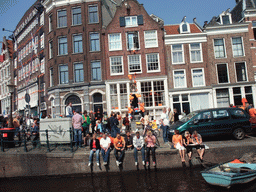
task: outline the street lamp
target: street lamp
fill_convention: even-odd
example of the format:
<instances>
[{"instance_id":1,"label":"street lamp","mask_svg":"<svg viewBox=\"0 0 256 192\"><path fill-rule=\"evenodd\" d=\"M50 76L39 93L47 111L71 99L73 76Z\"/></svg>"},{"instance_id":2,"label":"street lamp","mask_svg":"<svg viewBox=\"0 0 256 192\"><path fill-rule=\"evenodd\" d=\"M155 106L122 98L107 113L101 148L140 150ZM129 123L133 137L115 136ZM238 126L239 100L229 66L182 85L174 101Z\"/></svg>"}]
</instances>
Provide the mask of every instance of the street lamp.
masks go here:
<instances>
[{"instance_id":1,"label":"street lamp","mask_svg":"<svg viewBox=\"0 0 256 192\"><path fill-rule=\"evenodd\" d=\"M13 128L13 124L12 111L12 102L13 94L15 90L16 85L15 85L12 83L11 83L6 86L9 88L10 98L10 115L8 123L8 127L11 128Z\"/></svg>"}]
</instances>

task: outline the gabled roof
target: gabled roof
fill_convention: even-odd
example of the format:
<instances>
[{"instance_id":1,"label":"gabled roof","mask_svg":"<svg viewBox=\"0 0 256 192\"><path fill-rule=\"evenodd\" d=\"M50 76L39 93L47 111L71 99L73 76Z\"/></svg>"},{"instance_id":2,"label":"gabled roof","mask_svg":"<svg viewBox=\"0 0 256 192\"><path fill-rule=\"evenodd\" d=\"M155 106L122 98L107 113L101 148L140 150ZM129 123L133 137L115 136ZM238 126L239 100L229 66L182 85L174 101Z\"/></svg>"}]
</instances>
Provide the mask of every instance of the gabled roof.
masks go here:
<instances>
[{"instance_id":1,"label":"gabled roof","mask_svg":"<svg viewBox=\"0 0 256 192\"><path fill-rule=\"evenodd\" d=\"M166 34L166 35L170 35L181 34L179 29L180 25L168 25L164 26L164 27ZM202 31L195 25L197 24L189 24L190 26L190 33L202 33Z\"/></svg>"}]
</instances>

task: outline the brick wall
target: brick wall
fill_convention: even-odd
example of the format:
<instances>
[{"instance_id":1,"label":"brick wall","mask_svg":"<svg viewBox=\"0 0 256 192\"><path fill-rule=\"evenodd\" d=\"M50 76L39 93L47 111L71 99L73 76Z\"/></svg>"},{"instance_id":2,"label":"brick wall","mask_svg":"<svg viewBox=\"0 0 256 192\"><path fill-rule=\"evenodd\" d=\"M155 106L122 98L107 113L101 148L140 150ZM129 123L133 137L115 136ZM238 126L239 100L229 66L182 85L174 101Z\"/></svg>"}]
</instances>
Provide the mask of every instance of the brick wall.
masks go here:
<instances>
[{"instance_id":1,"label":"brick wall","mask_svg":"<svg viewBox=\"0 0 256 192\"><path fill-rule=\"evenodd\" d=\"M106 75L106 80L123 79L128 79L128 55L136 54L140 54L141 56L142 70L142 74L136 74L137 78L157 76L161 76L166 75L165 63L165 59L164 44L163 39L164 33L161 26L149 16L142 5L138 4L138 2L133 0L127 0L130 7L130 12L128 12L125 5L123 3L120 8L119 6L113 19L107 27L105 31L104 38L105 45L104 45L106 56L105 60L106 64L106 69L105 67ZM146 60L146 53L159 53L159 57L160 65L161 72L151 73L147 73ZM110 71L110 62L108 58L112 56L123 56L123 61L124 75L111 76ZM138 27L120 27L120 20L119 22L120 17L131 16L137 16L139 15L143 15L143 21L144 21L143 25L138 25ZM139 41L140 49L133 52L127 50L127 40L126 33L132 31L139 31ZM144 30L157 30L158 40L158 47L154 48L145 48L144 37ZM122 43L122 50L118 51L109 51L108 35L112 33L121 33Z\"/></svg>"},{"instance_id":2,"label":"brick wall","mask_svg":"<svg viewBox=\"0 0 256 192\"><path fill-rule=\"evenodd\" d=\"M249 39L249 34L247 33L234 33L232 34L228 34L214 35L208 36L208 55L209 61L208 59L209 65L209 72L211 75L211 84L218 84L217 79L217 71L216 64L228 63L229 82L232 84L233 83L237 83L236 78L235 63L240 62L246 62L247 76L248 81L254 81L254 77L252 63L251 58L250 60L251 55L249 43L248 37ZM226 58L216 59L215 60L214 49L214 39L218 39L223 37L225 42ZM233 57L232 44L232 37L242 37L243 39L244 51L244 56L240 57Z\"/></svg>"}]
</instances>

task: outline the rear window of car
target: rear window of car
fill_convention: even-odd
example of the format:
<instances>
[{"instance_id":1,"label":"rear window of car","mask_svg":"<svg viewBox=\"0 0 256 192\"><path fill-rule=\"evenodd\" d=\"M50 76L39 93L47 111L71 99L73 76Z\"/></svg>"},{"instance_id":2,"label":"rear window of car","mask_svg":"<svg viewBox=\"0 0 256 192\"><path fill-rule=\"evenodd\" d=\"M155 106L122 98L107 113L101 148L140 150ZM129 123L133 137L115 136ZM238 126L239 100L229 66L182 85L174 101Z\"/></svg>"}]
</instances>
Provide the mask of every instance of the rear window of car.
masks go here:
<instances>
[{"instance_id":1,"label":"rear window of car","mask_svg":"<svg viewBox=\"0 0 256 192\"><path fill-rule=\"evenodd\" d=\"M243 113L245 112L239 109L235 109L230 111L231 113L231 117L234 119L242 119L247 117L245 113Z\"/></svg>"},{"instance_id":2,"label":"rear window of car","mask_svg":"<svg viewBox=\"0 0 256 192\"><path fill-rule=\"evenodd\" d=\"M213 119L218 121L219 120L225 120L230 118L229 114L227 110L214 110L213 112L212 110L213 118Z\"/></svg>"}]
</instances>

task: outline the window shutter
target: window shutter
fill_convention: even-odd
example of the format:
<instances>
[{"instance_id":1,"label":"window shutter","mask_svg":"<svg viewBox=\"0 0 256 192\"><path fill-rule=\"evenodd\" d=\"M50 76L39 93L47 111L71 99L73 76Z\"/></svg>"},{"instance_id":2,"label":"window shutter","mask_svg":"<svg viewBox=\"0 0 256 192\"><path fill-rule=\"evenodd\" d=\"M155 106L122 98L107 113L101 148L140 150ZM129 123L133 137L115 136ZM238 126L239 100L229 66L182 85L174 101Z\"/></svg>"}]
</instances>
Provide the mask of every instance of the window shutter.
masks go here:
<instances>
[{"instance_id":1,"label":"window shutter","mask_svg":"<svg viewBox=\"0 0 256 192\"><path fill-rule=\"evenodd\" d=\"M120 27L125 27L125 17L120 17Z\"/></svg>"},{"instance_id":2,"label":"window shutter","mask_svg":"<svg viewBox=\"0 0 256 192\"><path fill-rule=\"evenodd\" d=\"M138 25L143 25L143 15L140 15L137 17L138 21Z\"/></svg>"}]
</instances>

